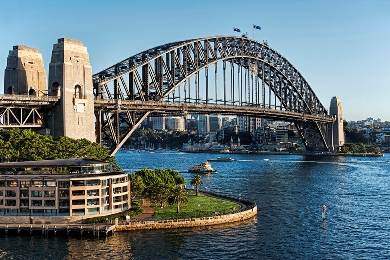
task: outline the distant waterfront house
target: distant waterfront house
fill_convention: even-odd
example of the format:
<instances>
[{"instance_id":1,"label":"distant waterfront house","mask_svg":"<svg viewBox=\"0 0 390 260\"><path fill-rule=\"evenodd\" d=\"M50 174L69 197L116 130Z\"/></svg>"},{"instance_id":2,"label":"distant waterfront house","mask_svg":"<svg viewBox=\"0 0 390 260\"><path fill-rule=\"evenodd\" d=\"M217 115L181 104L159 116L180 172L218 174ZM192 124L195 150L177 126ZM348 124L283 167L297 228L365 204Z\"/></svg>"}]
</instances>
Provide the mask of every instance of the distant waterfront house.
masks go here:
<instances>
[{"instance_id":1,"label":"distant waterfront house","mask_svg":"<svg viewBox=\"0 0 390 260\"><path fill-rule=\"evenodd\" d=\"M34 222L37 218L42 222L72 222L87 218L107 215L125 210L130 207L130 181L127 173L121 172L108 172L104 170L108 163L87 159L64 159L60 160L33 161L0 163L0 222L14 221L15 216L23 217L23 221ZM12 216L9 220L1 216Z\"/></svg>"}]
</instances>

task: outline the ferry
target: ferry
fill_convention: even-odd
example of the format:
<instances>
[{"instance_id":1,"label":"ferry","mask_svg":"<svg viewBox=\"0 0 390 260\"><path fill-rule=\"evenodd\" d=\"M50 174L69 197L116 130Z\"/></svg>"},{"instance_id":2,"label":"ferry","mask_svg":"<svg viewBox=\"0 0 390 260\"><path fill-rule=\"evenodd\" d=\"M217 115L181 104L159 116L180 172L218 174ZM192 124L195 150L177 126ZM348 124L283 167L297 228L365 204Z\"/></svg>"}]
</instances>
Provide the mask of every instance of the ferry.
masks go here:
<instances>
[{"instance_id":1,"label":"ferry","mask_svg":"<svg viewBox=\"0 0 390 260\"><path fill-rule=\"evenodd\" d=\"M235 161L235 159L231 158L222 157L218 157L215 159L210 159L207 161L220 162L228 162Z\"/></svg>"},{"instance_id":2,"label":"ferry","mask_svg":"<svg viewBox=\"0 0 390 260\"><path fill-rule=\"evenodd\" d=\"M188 170L188 172L193 173L216 173L216 170L212 168L208 160L204 162L196 165L192 167Z\"/></svg>"}]
</instances>

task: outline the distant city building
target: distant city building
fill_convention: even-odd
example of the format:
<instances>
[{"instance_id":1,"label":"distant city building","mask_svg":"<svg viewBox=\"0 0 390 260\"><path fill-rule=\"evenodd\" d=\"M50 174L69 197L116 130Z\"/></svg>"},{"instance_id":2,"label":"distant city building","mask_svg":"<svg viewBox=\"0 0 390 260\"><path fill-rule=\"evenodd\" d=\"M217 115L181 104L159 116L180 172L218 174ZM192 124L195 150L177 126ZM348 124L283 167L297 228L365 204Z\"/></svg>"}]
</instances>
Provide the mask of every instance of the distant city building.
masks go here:
<instances>
[{"instance_id":1,"label":"distant city building","mask_svg":"<svg viewBox=\"0 0 390 260\"><path fill-rule=\"evenodd\" d=\"M157 117L151 117L151 123L153 127L154 130L159 130L157 131L165 130L166 128L166 121L165 123L166 119L165 116L159 116Z\"/></svg>"},{"instance_id":2,"label":"distant city building","mask_svg":"<svg viewBox=\"0 0 390 260\"><path fill-rule=\"evenodd\" d=\"M184 131L185 129L185 122L183 117L166 117L166 128L169 130L180 131Z\"/></svg>"},{"instance_id":3,"label":"distant city building","mask_svg":"<svg viewBox=\"0 0 390 260\"><path fill-rule=\"evenodd\" d=\"M189 118L191 119L186 119L185 124L186 122L186 129L189 130L198 130L198 121L197 119Z\"/></svg>"},{"instance_id":4,"label":"distant city building","mask_svg":"<svg viewBox=\"0 0 390 260\"><path fill-rule=\"evenodd\" d=\"M249 117L249 129L248 129L250 133L254 133L256 129L262 126L262 119L260 118Z\"/></svg>"},{"instance_id":5,"label":"distant city building","mask_svg":"<svg viewBox=\"0 0 390 260\"><path fill-rule=\"evenodd\" d=\"M288 141L288 130L286 129L276 129L275 134L275 139L276 143L287 143Z\"/></svg>"},{"instance_id":6,"label":"distant city building","mask_svg":"<svg viewBox=\"0 0 390 260\"><path fill-rule=\"evenodd\" d=\"M199 115L198 118L198 129L199 133L206 133L210 132L209 115Z\"/></svg>"},{"instance_id":7,"label":"distant city building","mask_svg":"<svg viewBox=\"0 0 390 260\"><path fill-rule=\"evenodd\" d=\"M221 115L217 114L213 114L209 116L210 132L216 132L221 129L222 129L222 120Z\"/></svg>"},{"instance_id":8,"label":"distant city building","mask_svg":"<svg viewBox=\"0 0 390 260\"><path fill-rule=\"evenodd\" d=\"M249 127L248 116L237 116L237 122L238 130L241 131L248 131Z\"/></svg>"}]
</instances>

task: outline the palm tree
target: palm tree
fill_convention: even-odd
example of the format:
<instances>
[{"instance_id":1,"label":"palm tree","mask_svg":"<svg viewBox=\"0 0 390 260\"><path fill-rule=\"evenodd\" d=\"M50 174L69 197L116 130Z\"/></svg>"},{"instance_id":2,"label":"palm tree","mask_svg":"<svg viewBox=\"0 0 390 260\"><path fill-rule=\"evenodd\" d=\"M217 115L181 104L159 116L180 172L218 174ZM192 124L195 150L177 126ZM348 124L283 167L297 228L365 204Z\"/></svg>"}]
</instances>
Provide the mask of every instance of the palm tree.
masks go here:
<instances>
[{"instance_id":1,"label":"palm tree","mask_svg":"<svg viewBox=\"0 0 390 260\"><path fill-rule=\"evenodd\" d=\"M187 192L179 186L176 186L176 187L172 189L171 198L170 196L170 201L172 204L176 203L177 205L177 213L180 213L180 205L181 203L186 204L188 203Z\"/></svg>"},{"instance_id":2,"label":"palm tree","mask_svg":"<svg viewBox=\"0 0 390 260\"><path fill-rule=\"evenodd\" d=\"M203 185L203 183L200 175L197 175L193 176L193 177L191 181L191 185L195 185L196 187L196 196L198 196L198 186Z\"/></svg>"}]
</instances>

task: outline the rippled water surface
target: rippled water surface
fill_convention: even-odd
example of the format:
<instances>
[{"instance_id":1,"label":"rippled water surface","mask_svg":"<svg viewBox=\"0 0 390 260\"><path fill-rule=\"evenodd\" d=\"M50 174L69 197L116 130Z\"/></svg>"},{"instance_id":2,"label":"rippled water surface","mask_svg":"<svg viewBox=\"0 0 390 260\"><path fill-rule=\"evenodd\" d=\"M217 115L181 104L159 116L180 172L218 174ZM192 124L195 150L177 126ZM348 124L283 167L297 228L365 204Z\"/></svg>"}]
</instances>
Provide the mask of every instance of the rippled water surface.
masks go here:
<instances>
[{"instance_id":1,"label":"rippled water surface","mask_svg":"<svg viewBox=\"0 0 390 260\"><path fill-rule=\"evenodd\" d=\"M37 237L2 237L0 245L0 258L9 259L299 259L390 259L390 197L389 193L390 179L390 163L389 154L379 158L353 157L308 157L291 155L287 156L243 155L236 154L225 156L236 158L234 162L210 162L219 173L203 177L203 189L256 200L258 207L258 214L255 218L239 223L201 228L115 233L113 237L102 239L85 238L81 239L59 237L53 238ZM189 181L192 175L186 172L190 166L218 156L214 154L162 153L130 153L121 151L116 156L121 167L130 173L145 167L152 168L171 168L180 172ZM321 221L321 206L324 202L327 206L327 220Z\"/></svg>"}]
</instances>

